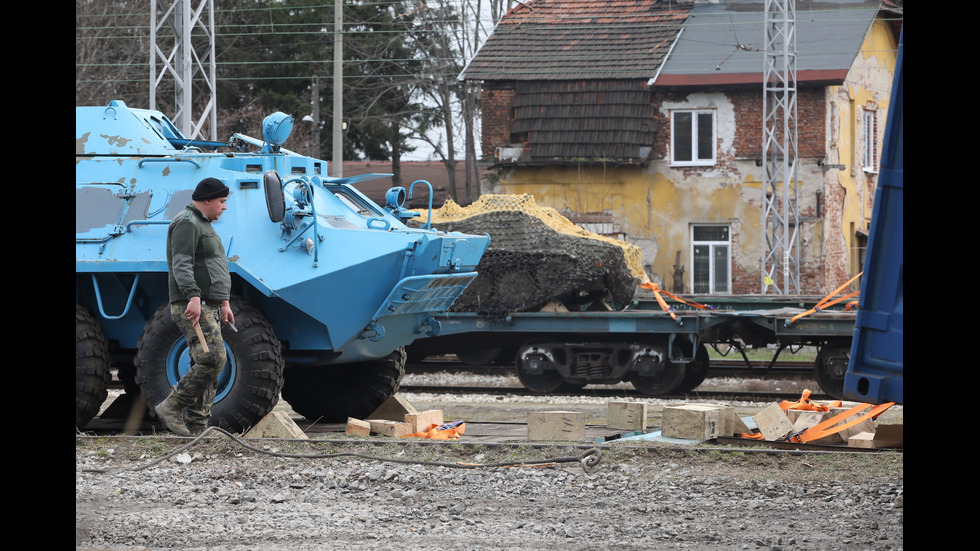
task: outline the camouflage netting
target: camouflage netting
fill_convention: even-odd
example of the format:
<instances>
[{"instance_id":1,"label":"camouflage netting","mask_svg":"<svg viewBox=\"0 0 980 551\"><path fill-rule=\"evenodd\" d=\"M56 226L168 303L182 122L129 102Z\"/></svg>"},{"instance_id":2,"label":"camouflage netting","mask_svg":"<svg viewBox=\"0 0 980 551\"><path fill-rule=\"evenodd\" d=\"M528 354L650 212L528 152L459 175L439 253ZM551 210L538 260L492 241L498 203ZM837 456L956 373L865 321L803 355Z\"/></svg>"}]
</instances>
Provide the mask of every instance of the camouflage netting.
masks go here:
<instances>
[{"instance_id":1,"label":"camouflage netting","mask_svg":"<svg viewBox=\"0 0 980 551\"><path fill-rule=\"evenodd\" d=\"M491 242L478 267L479 275L455 303L452 310L496 314L515 311L536 311L553 301L574 307L601 298L611 307L618 310L625 308L632 299L636 283L648 280L641 264L640 250L636 246L587 231L571 222L554 209L537 205L531 195L485 195L470 206L462 207L448 199L442 208L433 210L432 227L444 231L455 231L472 234L490 234ZM413 220L412 225L424 225L427 212L422 211L422 220Z\"/></svg>"}]
</instances>

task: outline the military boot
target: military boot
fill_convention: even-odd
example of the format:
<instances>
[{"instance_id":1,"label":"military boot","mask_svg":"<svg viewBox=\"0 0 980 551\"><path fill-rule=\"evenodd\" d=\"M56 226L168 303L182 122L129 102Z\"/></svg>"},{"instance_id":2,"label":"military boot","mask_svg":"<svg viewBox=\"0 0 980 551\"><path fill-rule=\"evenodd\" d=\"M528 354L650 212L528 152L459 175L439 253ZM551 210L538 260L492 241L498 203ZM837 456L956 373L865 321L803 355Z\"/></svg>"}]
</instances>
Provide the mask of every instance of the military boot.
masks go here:
<instances>
[{"instance_id":1,"label":"military boot","mask_svg":"<svg viewBox=\"0 0 980 551\"><path fill-rule=\"evenodd\" d=\"M183 436L188 436L191 434L183 420L183 407L173 399L172 394L153 408L157 416L169 430Z\"/></svg>"},{"instance_id":2,"label":"military boot","mask_svg":"<svg viewBox=\"0 0 980 551\"><path fill-rule=\"evenodd\" d=\"M186 426L189 431L191 436L200 436L209 426L208 424L190 423L186 423Z\"/></svg>"}]
</instances>

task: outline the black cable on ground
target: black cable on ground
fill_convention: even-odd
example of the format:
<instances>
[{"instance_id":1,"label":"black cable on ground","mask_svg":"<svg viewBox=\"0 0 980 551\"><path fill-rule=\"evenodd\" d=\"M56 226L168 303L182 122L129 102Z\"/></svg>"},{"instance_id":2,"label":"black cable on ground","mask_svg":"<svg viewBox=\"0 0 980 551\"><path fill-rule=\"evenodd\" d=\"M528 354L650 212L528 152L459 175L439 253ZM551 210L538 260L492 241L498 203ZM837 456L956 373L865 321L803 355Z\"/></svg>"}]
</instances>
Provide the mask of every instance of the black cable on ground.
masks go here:
<instances>
[{"instance_id":1,"label":"black cable on ground","mask_svg":"<svg viewBox=\"0 0 980 551\"><path fill-rule=\"evenodd\" d=\"M302 454L275 452L255 447L221 428L212 426L187 444L159 458L139 467L135 467L129 470L137 471L149 468L197 444L202 438L211 433L221 433L240 445L255 452L279 457L309 459L330 459L344 457L352 457L375 461L466 469L505 467L540 467L563 463L579 463L587 474L595 470L601 461L601 451L597 448L592 448L576 456L561 457L538 461L483 464L479 463L453 463L386 458L357 453L346 452L319 454ZM95 472L103 472L98 470L91 470Z\"/></svg>"}]
</instances>

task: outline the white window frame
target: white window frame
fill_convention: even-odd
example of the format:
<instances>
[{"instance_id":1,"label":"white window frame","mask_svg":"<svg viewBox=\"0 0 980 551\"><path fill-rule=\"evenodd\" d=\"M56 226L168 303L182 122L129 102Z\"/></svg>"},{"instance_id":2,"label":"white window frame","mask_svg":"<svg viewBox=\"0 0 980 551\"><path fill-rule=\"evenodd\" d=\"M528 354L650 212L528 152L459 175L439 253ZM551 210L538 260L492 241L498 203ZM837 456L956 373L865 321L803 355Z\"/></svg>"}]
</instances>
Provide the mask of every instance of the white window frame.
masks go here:
<instances>
[{"instance_id":1,"label":"white window frame","mask_svg":"<svg viewBox=\"0 0 980 551\"><path fill-rule=\"evenodd\" d=\"M672 166L712 166L716 164L717 154L717 115L715 109L676 109L671 111L671 120L670 137L671 143L670 152L671 158L670 162ZM691 159L676 159L678 149L677 114L691 114L690 142ZM707 153L699 150L699 138L706 129L702 128L701 115L710 115L710 158L702 154Z\"/></svg>"},{"instance_id":2,"label":"white window frame","mask_svg":"<svg viewBox=\"0 0 980 551\"><path fill-rule=\"evenodd\" d=\"M732 285L732 259L731 226L727 224L692 224L690 228L691 288L693 293L698 293L695 279L697 271L695 269L695 249L699 246L707 246L709 250L708 258L709 266L708 290L706 294L730 294ZM716 289L716 266L715 262L716 256L716 247L724 246L726 251L725 258L726 280L724 289ZM695 240L695 229L708 227L716 228L721 227L727 229L727 239L714 241L708 240Z\"/></svg>"},{"instance_id":3,"label":"white window frame","mask_svg":"<svg viewBox=\"0 0 980 551\"><path fill-rule=\"evenodd\" d=\"M876 112L872 110L864 110L863 117L864 143L862 161L863 159L863 171L871 173L876 172L877 152L877 144L875 128L875 124Z\"/></svg>"}]
</instances>

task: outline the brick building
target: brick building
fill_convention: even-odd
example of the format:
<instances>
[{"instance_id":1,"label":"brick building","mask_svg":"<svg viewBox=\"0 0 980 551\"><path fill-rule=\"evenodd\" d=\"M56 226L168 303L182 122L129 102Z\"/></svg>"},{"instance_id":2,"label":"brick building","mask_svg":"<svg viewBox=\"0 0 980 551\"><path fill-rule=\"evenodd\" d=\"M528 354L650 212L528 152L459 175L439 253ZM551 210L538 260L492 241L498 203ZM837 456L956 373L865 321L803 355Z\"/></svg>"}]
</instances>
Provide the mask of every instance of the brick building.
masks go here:
<instances>
[{"instance_id":1,"label":"brick building","mask_svg":"<svg viewBox=\"0 0 980 551\"><path fill-rule=\"evenodd\" d=\"M764 172L762 155L764 4L753 0L698 2L654 0L536 0L518 5L506 15L464 73L464 79L482 82L482 144L489 175L481 184L482 193L528 193L586 227L629 240L641 248L650 279L676 292L750 294L762 291ZM901 24L901 9L877 1L835 0L813 8L796 6L797 193L800 294L819 295L832 291L862 269L863 248L870 219L877 164Z\"/></svg>"}]
</instances>

